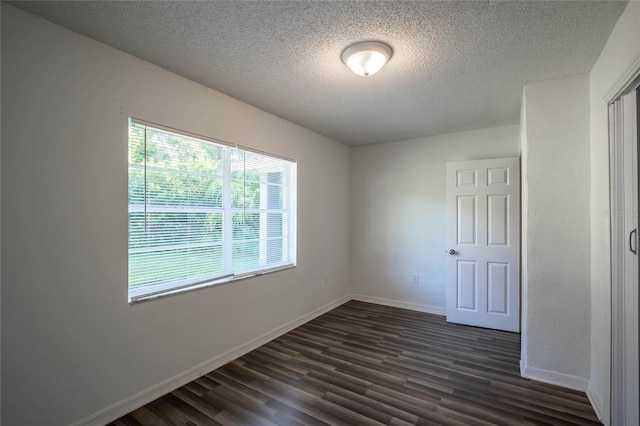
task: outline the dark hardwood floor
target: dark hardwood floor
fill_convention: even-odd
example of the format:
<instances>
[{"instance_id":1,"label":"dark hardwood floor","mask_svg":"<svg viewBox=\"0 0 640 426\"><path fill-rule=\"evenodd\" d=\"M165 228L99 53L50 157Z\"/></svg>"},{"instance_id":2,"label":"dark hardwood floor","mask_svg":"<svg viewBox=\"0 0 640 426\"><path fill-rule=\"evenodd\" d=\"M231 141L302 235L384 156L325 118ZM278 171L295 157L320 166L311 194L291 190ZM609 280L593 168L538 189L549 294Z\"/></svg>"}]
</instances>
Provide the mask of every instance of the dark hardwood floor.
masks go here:
<instances>
[{"instance_id":1,"label":"dark hardwood floor","mask_svg":"<svg viewBox=\"0 0 640 426\"><path fill-rule=\"evenodd\" d=\"M446 323L444 317L361 302L351 301L303 325L234 361L115 421L112 425L320 425L324 424L347 425L438 425L536 425L599 424L585 394L521 378L519 373L520 335L511 333Z\"/></svg>"}]
</instances>

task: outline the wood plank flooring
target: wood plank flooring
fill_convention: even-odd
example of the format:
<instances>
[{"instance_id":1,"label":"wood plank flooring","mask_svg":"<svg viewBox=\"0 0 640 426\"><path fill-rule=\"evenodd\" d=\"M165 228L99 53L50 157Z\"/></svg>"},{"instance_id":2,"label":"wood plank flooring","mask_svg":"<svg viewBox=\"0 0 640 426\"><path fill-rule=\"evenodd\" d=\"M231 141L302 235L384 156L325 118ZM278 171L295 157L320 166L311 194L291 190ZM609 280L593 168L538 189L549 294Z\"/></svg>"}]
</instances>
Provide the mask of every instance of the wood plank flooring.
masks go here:
<instances>
[{"instance_id":1,"label":"wood plank flooring","mask_svg":"<svg viewBox=\"0 0 640 426\"><path fill-rule=\"evenodd\" d=\"M113 426L134 425L475 425L580 425L599 424L585 394L521 378L519 373L520 335L447 323L444 317L356 301L350 301L224 366L113 422Z\"/></svg>"}]
</instances>

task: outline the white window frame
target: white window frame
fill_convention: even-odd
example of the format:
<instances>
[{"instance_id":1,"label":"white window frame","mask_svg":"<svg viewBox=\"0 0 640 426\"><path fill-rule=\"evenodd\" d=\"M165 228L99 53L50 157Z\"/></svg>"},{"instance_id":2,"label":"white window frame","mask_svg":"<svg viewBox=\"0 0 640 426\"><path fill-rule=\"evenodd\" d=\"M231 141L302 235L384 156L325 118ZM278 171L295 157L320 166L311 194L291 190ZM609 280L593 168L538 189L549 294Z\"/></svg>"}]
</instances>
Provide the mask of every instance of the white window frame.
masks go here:
<instances>
[{"instance_id":1,"label":"white window frame","mask_svg":"<svg viewBox=\"0 0 640 426\"><path fill-rule=\"evenodd\" d=\"M297 165L295 160L282 156L180 130L131 117L128 123L127 129L135 125L180 136L220 145L224 148L223 185L223 207L219 209L223 216L223 238L221 243L223 250L223 274L199 281L193 280L176 281L157 285L151 284L132 290L127 281L128 299L130 304L221 284L294 268L297 263ZM255 153L284 161L286 171L280 184L260 182L261 189L271 185L286 188L284 192L285 198L281 209L267 209L267 196L260 196L260 209L248 209L231 206L231 184L234 180L231 176L231 157L233 149L251 153ZM289 216L292 220L283 220L281 235L275 239L282 239L282 248L285 261L237 273L233 271L232 251L234 242L250 242L254 240L233 240L232 227L233 215L239 213L258 213L260 217L259 255L261 262L266 260L267 247L266 228L267 215L274 212ZM127 205L130 212L140 208ZM128 256L133 251L128 247Z\"/></svg>"}]
</instances>

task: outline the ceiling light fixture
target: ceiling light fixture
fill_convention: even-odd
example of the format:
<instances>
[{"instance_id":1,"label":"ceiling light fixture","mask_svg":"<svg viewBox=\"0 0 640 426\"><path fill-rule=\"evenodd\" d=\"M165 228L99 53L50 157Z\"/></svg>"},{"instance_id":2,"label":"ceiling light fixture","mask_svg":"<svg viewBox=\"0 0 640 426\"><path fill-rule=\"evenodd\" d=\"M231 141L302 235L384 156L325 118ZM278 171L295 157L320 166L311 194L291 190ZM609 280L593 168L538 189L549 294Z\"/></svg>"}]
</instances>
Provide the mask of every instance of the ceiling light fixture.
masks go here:
<instances>
[{"instance_id":1,"label":"ceiling light fixture","mask_svg":"<svg viewBox=\"0 0 640 426\"><path fill-rule=\"evenodd\" d=\"M354 44L344 49L341 55L342 61L356 74L362 76L369 76L374 74L379 71L392 56L392 49L387 45L379 42L371 41L367 41Z\"/></svg>"}]
</instances>

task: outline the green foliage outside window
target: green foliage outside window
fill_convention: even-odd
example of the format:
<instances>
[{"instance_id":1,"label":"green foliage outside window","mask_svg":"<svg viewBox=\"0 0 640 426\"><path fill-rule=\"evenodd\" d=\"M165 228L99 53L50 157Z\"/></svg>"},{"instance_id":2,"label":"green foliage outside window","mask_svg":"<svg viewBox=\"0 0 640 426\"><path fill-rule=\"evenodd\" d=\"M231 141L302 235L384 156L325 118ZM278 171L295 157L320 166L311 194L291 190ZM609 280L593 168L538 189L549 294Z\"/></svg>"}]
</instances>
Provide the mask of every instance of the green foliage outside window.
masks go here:
<instances>
[{"instance_id":1,"label":"green foliage outside window","mask_svg":"<svg viewBox=\"0 0 640 426\"><path fill-rule=\"evenodd\" d=\"M132 124L129 128L129 288L150 284L149 280L160 282L216 276L223 273L225 205L224 188L225 151L225 147L193 140L187 137ZM230 213L233 270L251 269L259 264L260 210L261 185L270 192L270 204L279 204L282 208L281 173L271 174L277 178L261 182L261 171L241 168L243 158L236 159L231 165L229 188ZM270 229L283 229L277 218L270 217Z\"/></svg>"}]
</instances>

